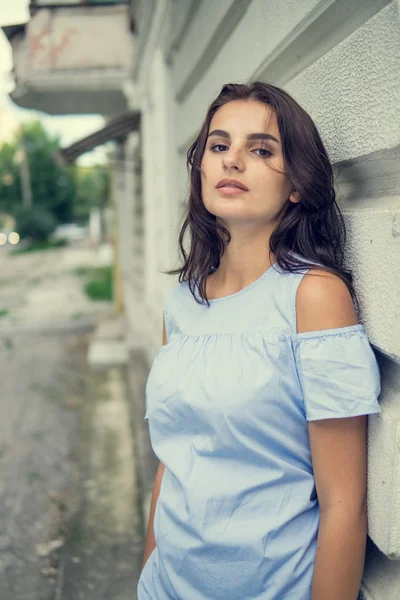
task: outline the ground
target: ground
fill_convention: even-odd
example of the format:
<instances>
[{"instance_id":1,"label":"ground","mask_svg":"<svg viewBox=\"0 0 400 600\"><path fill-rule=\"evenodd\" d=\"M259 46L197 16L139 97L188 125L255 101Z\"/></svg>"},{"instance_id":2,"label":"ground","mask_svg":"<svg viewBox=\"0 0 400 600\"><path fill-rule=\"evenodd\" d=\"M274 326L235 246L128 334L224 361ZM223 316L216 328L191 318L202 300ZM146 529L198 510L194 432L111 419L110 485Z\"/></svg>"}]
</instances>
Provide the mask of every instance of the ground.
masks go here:
<instances>
[{"instance_id":1,"label":"ground","mask_svg":"<svg viewBox=\"0 0 400 600\"><path fill-rule=\"evenodd\" d=\"M143 550L143 535L136 478L135 456L130 426L131 416L123 366L112 366L93 371L87 361L88 349L99 323L116 317L112 302L93 302L84 296L82 275L77 274L77 267L97 266L110 260L105 248L100 252L81 243L72 247L15 256L2 249L0 259L0 355L2 369L2 393L0 397L0 599L9 600L134 600Z\"/></svg>"}]
</instances>

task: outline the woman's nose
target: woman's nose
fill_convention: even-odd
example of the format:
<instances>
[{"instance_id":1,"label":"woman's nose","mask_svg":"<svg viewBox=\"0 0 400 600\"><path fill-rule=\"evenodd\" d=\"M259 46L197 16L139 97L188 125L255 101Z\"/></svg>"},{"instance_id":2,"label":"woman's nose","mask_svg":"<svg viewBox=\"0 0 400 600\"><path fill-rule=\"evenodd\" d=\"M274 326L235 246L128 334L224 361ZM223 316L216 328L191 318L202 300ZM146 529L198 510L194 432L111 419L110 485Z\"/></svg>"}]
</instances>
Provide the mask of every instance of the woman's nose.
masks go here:
<instances>
[{"instance_id":1,"label":"woman's nose","mask_svg":"<svg viewBox=\"0 0 400 600\"><path fill-rule=\"evenodd\" d=\"M234 167L238 169L243 169L244 165L244 162L239 151L229 151L228 153L224 154L223 159L223 161L226 167Z\"/></svg>"}]
</instances>

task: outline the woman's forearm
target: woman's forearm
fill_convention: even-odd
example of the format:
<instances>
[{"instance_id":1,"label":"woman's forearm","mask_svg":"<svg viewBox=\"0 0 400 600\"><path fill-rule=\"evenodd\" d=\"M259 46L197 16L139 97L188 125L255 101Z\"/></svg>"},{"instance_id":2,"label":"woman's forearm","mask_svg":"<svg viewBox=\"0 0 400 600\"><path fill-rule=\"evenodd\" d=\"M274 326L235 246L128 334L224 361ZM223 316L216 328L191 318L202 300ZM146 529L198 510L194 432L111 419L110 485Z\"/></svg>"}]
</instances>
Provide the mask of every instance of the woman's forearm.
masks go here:
<instances>
[{"instance_id":1,"label":"woman's forearm","mask_svg":"<svg viewBox=\"0 0 400 600\"><path fill-rule=\"evenodd\" d=\"M312 584L312 591L311 600L357 600L364 568L367 531L367 511L357 512L339 508L330 510L325 515L321 514Z\"/></svg>"},{"instance_id":2,"label":"woman's forearm","mask_svg":"<svg viewBox=\"0 0 400 600\"><path fill-rule=\"evenodd\" d=\"M149 516L146 535L146 540L143 559L142 564L142 571L144 567L147 560L154 549L156 545L154 534L154 515L160 491L161 483L165 468L161 461L157 470L154 482L150 506Z\"/></svg>"}]
</instances>

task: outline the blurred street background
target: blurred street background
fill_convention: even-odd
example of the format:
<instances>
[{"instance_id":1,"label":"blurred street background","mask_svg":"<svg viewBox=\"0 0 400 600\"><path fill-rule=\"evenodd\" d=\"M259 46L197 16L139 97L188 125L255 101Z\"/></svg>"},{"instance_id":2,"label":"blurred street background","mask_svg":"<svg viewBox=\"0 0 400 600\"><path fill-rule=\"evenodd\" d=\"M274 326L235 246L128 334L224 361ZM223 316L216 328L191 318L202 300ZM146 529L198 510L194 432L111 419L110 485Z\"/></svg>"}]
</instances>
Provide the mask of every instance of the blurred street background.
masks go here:
<instances>
[{"instance_id":1,"label":"blurred street background","mask_svg":"<svg viewBox=\"0 0 400 600\"><path fill-rule=\"evenodd\" d=\"M111 248L107 243L93 249L86 238L53 248L16 251L4 246L0 256L0 302L2 309L0 328L0 354L2 381L0 409L0 597L5 599L52 598L132 598L141 550L139 509L134 477L134 463L130 429L130 416L124 386L126 375L118 364L106 359L101 370L91 371L87 358L90 342L100 337L106 345L122 336L112 301Z\"/></svg>"},{"instance_id":2,"label":"blurred street background","mask_svg":"<svg viewBox=\"0 0 400 600\"><path fill-rule=\"evenodd\" d=\"M143 522L137 484L126 368L123 314L116 290L115 241L111 172L107 146L93 149L70 164L61 159L61 149L104 126L102 114L51 115L35 108L19 106L8 96L14 86L12 49L8 37L0 29L0 357L2 390L0 403L0 600L91 599L134 599L143 551ZM6 26L29 21L29 1L0 2L0 25Z\"/></svg>"}]
</instances>

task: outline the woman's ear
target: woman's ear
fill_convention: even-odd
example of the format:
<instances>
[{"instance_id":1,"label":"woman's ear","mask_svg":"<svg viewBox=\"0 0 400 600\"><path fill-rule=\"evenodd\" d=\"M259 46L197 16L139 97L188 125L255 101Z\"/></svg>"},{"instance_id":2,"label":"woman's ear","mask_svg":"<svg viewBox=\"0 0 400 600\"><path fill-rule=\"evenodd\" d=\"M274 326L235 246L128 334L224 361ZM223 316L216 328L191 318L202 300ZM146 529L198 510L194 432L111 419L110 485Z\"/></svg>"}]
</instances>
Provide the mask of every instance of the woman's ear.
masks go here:
<instances>
[{"instance_id":1,"label":"woman's ear","mask_svg":"<svg viewBox=\"0 0 400 600\"><path fill-rule=\"evenodd\" d=\"M289 196L289 200L294 203L299 203L301 199L300 200L300 195L298 191L293 190Z\"/></svg>"}]
</instances>

